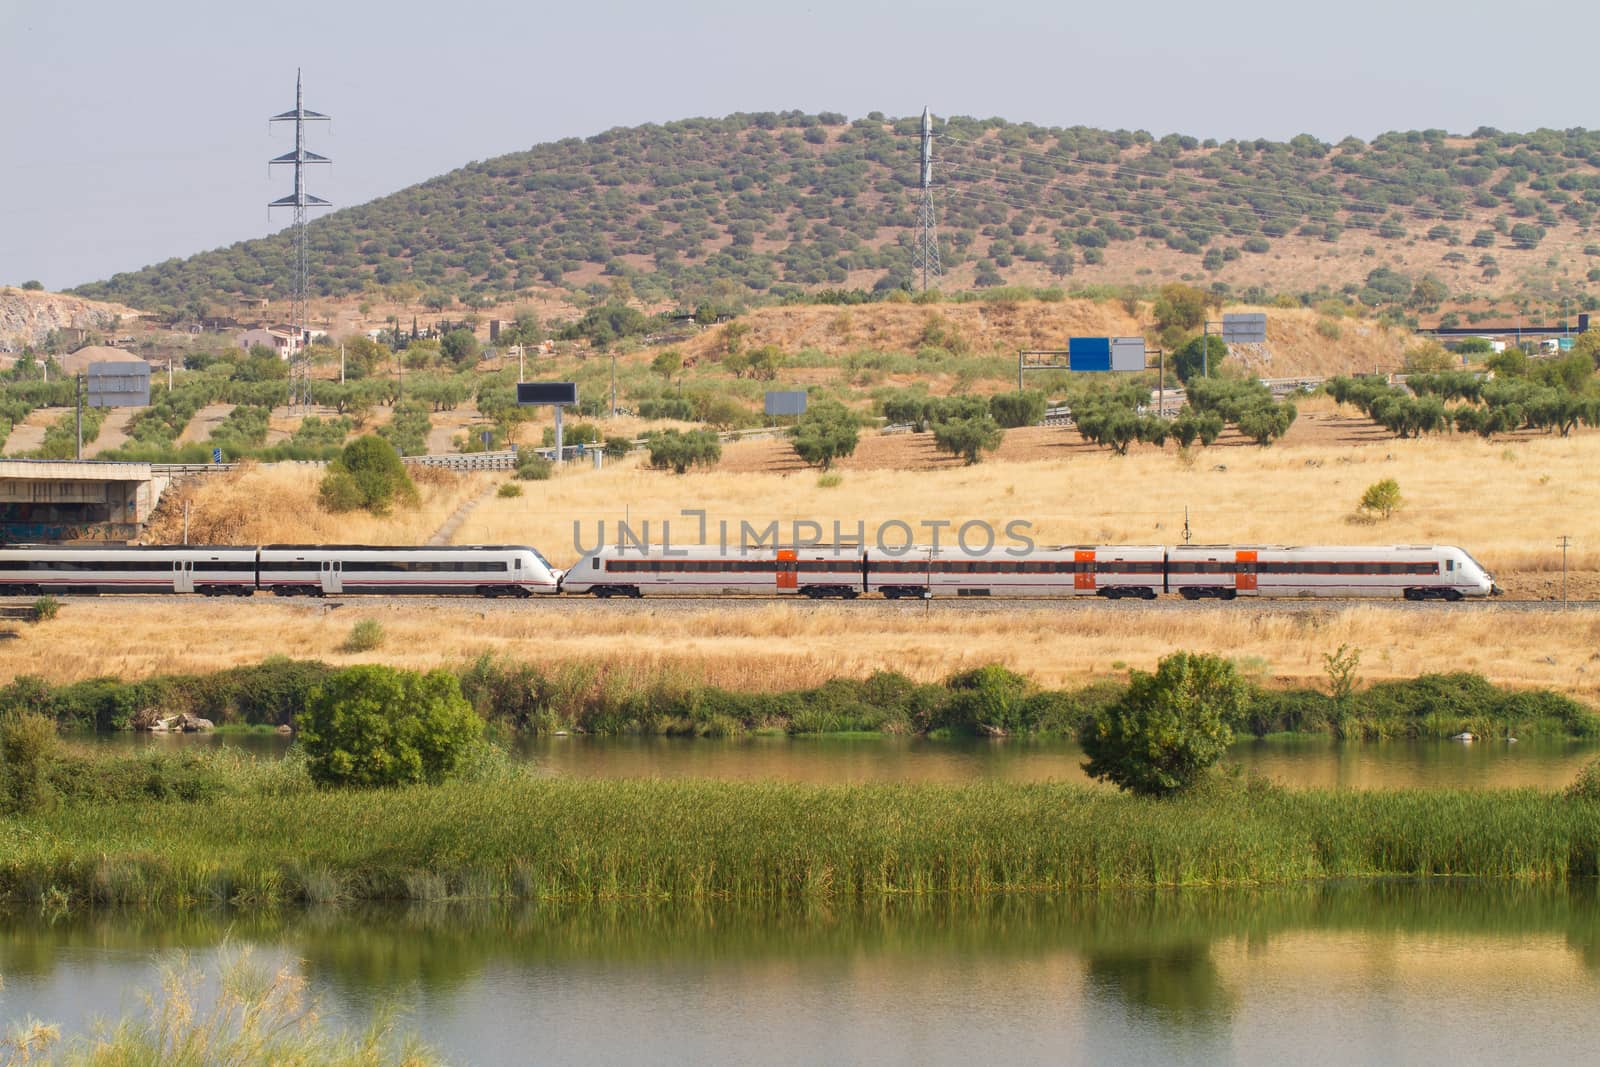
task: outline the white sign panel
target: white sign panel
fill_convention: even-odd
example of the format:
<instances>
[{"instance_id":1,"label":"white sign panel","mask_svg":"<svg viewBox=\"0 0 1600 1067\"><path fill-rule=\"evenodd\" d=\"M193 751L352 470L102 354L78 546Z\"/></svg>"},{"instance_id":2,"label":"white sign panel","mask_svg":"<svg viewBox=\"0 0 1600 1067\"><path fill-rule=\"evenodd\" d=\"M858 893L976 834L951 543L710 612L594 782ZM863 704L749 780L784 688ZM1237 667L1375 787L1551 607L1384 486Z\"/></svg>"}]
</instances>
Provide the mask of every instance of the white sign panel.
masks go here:
<instances>
[{"instance_id":1,"label":"white sign panel","mask_svg":"<svg viewBox=\"0 0 1600 1067\"><path fill-rule=\"evenodd\" d=\"M1143 371L1147 367L1145 340L1141 337L1119 337L1111 339L1111 371Z\"/></svg>"},{"instance_id":2,"label":"white sign panel","mask_svg":"<svg viewBox=\"0 0 1600 1067\"><path fill-rule=\"evenodd\" d=\"M95 407L148 406L150 402L150 365L144 362L108 362L89 363L85 380L87 406Z\"/></svg>"}]
</instances>

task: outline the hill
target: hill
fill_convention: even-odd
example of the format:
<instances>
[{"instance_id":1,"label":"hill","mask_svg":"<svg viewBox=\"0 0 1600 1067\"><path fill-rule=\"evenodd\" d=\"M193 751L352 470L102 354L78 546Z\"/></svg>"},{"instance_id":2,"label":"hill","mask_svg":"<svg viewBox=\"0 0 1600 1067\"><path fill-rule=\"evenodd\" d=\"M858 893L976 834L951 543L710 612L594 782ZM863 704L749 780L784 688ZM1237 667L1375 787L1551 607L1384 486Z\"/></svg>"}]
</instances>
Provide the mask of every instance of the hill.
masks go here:
<instances>
[{"instance_id":1,"label":"hill","mask_svg":"<svg viewBox=\"0 0 1600 1067\"><path fill-rule=\"evenodd\" d=\"M8 287L0 289L0 352L46 344L53 332L59 335L73 330L75 340L98 339L120 327L130 326L140 313L129 307L86 299L80 296Z\"/></svg>"},{"instance_id":2,"label":"hill","mask_svg":"<svg viewBox=\"0 0 1600 1067\"><path fill-rule=\"evenodd\" d=\"M1288 141L1226 141L955 117L938 123L937 203L946 289L1018 284L1131 285L1182 278L1261 303L1282 292L1313 300L1343 291L1370 306L1471 321L1511 295L1552 306L1599 305L1600 236L1591 233L1600 199L1600 133L1578 129L1517 134L1482 128L1469 137L1429 129L1329 144L1303 134ZM421 298L435 306L492 304L543 290L608 292L623 279L634 296L657 306L796 294L825 287L891 287L909 283L917 212L917 120L788 113L745 114L612 130L475 163L381 199L315 220L310 226L316 288L327 297ZM282 233L83 285L78 295L192 312L285 292L292 244Z\"/></svg>"}]
</instances>

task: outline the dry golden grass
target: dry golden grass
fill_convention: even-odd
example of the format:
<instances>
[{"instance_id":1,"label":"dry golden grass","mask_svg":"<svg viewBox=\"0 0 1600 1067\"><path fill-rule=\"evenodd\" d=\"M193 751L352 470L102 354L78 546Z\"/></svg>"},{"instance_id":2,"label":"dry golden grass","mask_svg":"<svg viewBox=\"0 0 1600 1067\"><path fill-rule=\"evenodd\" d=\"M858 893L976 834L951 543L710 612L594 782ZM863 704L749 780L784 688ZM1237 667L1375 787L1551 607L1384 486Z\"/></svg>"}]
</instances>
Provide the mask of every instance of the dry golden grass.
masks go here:
<instances>
[{"instance_id":1,"label":"dry golden grass","mask_svg":"<svg viewBox=\"0 0 1600 1067\"><path fill-rule=\"evenodd\" d=\"M728 520L736 534L740 520L838 519L848 524L903 521L1029 520L1039 543L1181 543L1186 509L1196 543L1444 543L1464 546L1495 572L1549 572L1560 568L1559 534L1575 538L1568 564L1576 571L1600 570L1600 433L1583 433L1564 439L1537 434L1490 442L1461 436L1407 442L1379 435L1366 444L1319 444L1199 449L1185 456L1173 448L1136 450L1125 457L1080 447L1074 430L1018 431L1061 443L1055 457L927 470L843 468L839 487L820 488L816 470L697 472L679 477L626 460L599 471L575 467L547 482L526 484L524 497L489 500L473 513L454 538L459 543L532 543L562 566L576 559L573 523L581 523L581 543L592 546L600 519L615 540L615 521L627 515L636 529L647 519L658 542L666 519L678 544L699 541L696 522L679 514L686 507L706 510L714 542L718 520ZM1388 521L1369 523L1356 516L1364 488L1386 477L1397 480L1407 504ZM1308 441L1325 440L1313 428L1320 417L1335 418L1325 402L1315 402L1304 416ZM726 447L727 463L743 449L774 449L768 441Z\"/></svg>"},{"instance_id":2,"label":"dry golden grass","mask_svg":"<svg viewBox=\"0 0 1600 1067\"><path fill-rule=\"evenodd\" d=\"M325 511L318 504L318 487L325 471L321 466L283 464L266 466L247 465L231 473L189 480L168 490L144 538L147 543L179 543L183 538L184 500L189 502L189 542L196 544L328 543L423 544L458 507L496 480L489 474L463 474L425 468L411 469L421 499L417 508L400 508L386 517L361 512L336 514Z\"/></svg>"},{"instance_id":3,"label":"dry golden grass","mask_svg":"<svg viewBox=\"0 0 1600 1067\"><path fill-rule=\"evenodd\" d=\"M1238 604L1159 612L1031 607L977 614L949 602L891 607L870 601L848 606L781 603L621 605L541 601L486 609L472 601L441 601L420 612L413 606L367 601L331 605L261 599L252 602L68 600L56 619L0 644L0 679L27 672L61 683L104 674L130 679L171 672L216 670L277 654L345 663L378 661L415 668L453 665L484 653L543 662L604 662L609 670L669 670L739 689L772 690L895 668L923 681L986 662L1002 662L1048 686L1069 686L1152 666L1175 648L1232 656L1247 674L1271 685L1321 684L1324 654L1345 643L1363 649L1361 677L1371 680L1445 670L1471 670L1502 684L1551 687L1592 702L1600 696L1600 612L1530 613L1496 610L1417 612L1376 604L1302 612L1276 612ZM355 621L379 619L388 638L380 651L354 654L339 651Z\"/></svg>"}]
</instances>

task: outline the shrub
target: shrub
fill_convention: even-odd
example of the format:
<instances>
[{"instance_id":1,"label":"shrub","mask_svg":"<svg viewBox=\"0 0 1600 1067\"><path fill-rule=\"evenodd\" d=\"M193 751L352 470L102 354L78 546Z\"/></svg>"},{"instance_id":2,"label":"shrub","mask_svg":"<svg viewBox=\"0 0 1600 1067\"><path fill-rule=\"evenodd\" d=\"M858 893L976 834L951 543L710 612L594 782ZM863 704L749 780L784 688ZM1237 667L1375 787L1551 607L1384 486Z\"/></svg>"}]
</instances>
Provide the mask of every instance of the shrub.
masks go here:
<instances>
[{"instance_id":1,"label":"shrub","mask_svg":"<svg viewBox=\"0 0 1600 1067\"><path fill-rule=\"evenodd\" d=\"M27 617L30 622L39 623L53 619L57 616L60 606L59 602L55 597L47 595L36 598L29 607L27 613Z\"/></svg>"},{"instance_id":2,"label":"shrub","mask_svg":"<svg viewBox=\"0 0 1600 1067\"><path fill-rule=\"evenodd\" d=\"M619 435L608 435L605 440L603 451L608 458L621 458L629 454L633 448L633 442L631 438Z\"/></svg>"},{"instance_id":3,"label":"shrub","mask_svg":"<svg viewBox=\"0 0 1600 1067\"><path fill-rule=\"evenodd\" d=\"M1090 759L1083 767L1090 776L1111 781L1120 788L1140 795L1169 795L1192 787L1222 756L1232 739L1232 724L1243 721L1247 688L1228 661L1215 655L1178 652L1162 659L1155 674L1134 671L1125 697L1087 723L1079 739Z\"/></svg>"},{"instance_id":4,"label":"shrub","mask_svg":"<svg viewBox=\"0 0 1600 1067\"><path fill-rule=\"evenodd\" d=\"M1024 731L1032 725L1028 720L1027 680L1000 665L987 665L952 676L945 684L951 694L945 706L944 724L953 730L999 735Z\"/></svg>"},{"instance_id":5,"label":"shrub","mask_svg":"<svg viewBox=\"0 0 1600 1067\"><path fill-rule=\"evenodd\" d=\"M536 452L528 451L519 453L515 474L516 478L523 480L547 480L552 477L554 470L554 465L552 461Z\"/></svg>"},{"instance_id":6,"label":"shrub","mask_svg":"<svg viewBox=\"0 0 1600 1067\"><path fill-rule=\"evenodd\" d=\"M456 677L440 669L425 674L369 664L342 670L311 691L305 710L295 719L300 742L306 749L309 775L319 784L366 787L425 782L436 783L449 777L482 734L482 721L464 697Z\"/></svg>"},{"instance_id":7,"label":"shrub","mask_svg":"<svg viewBox=\"0 0 1600 1067\"><path fill-rule=\"evenodd\" d=\"M1600 800L1600 758L1587 763L1580 770L1574 781L1563 793L1568 799L1592 801Z\"/></svg>"},{"instance_id":8,"label":"shrub","mask_svg":"<svg viewBox=\"0 0 1600 1067\"><path fill-rule=\"evenodd\" d=\"M417 501L417 491L395 447L381 437L367 435L352 441L343 448L339 458L330 464L319 490L322 503L328 510L339 512L360 509L377 514L387 514L396 503L414 505Z\"/></svg>"},{"instance_id":9,"label":"shrub","mask_svg":"<svg viewBox=\"0 0 1600 1067\"><path fill-rule=\"evenodd\" d=\"M500 485L497 491L497 496L501 498L514 498L521 497L523 493L522 487L514 482L508 482Z\"/></svg>"},{"instance_id":10,"label":"shrub","mask_svg":"<svg viewBox=\"0 0 1600 1067\"><path fill-rule=\"evenodd\" d=\"M1392 478L1387 478L1369 486L1364 492L1360 502L1360 509L1369 513L1380 515L1383 519L1387 519L1404 504L1397 481Z\"/></svg>"},{"instance_id":11,"label":"shrub","mask_svg":"<svg viewBox=\"0 0 1600 1067\"><path fill-rule=\"evenodd\" d=\"M40 810L47 805L51 795L48 778L50 768L57 752L56 726L48 717L36 711L23 710L8 713L0 722L0 761L4 768L4 803L9 812L21 814Z\"/></svg>"},{"instance_id":12,"label":"shrub","mask_svg":"<svg viewBox=\"0 0 1600 1067\"><path fill-rule=\"evenodd\" d=\"M374 650L382 645L386 637L382 623L375 619L362 619L355 623L339 649L344 652L364 652Z\"/></svg>"}]
</instances>

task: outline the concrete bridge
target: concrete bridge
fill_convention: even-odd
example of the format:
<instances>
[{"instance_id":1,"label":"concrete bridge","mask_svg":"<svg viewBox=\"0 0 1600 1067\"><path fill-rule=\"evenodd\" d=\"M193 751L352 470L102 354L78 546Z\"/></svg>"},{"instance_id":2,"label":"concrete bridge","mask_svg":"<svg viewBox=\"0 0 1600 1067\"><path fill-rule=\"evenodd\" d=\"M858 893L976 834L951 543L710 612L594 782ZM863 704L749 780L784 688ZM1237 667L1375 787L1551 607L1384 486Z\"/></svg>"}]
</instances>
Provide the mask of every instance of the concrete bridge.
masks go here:
<instances>
[{"instance_id":1,"label":"concrete bridge","mask_svg":"<svg viewBox=\"0 0 1600 1067\"><path fill-rule=\"evenodd\" d=\"M136 540L153 513L170 480L167 474L153 471L149 463L0 459L0 543L57 543L130 542Z\"/></svg>"}]
</instances>

